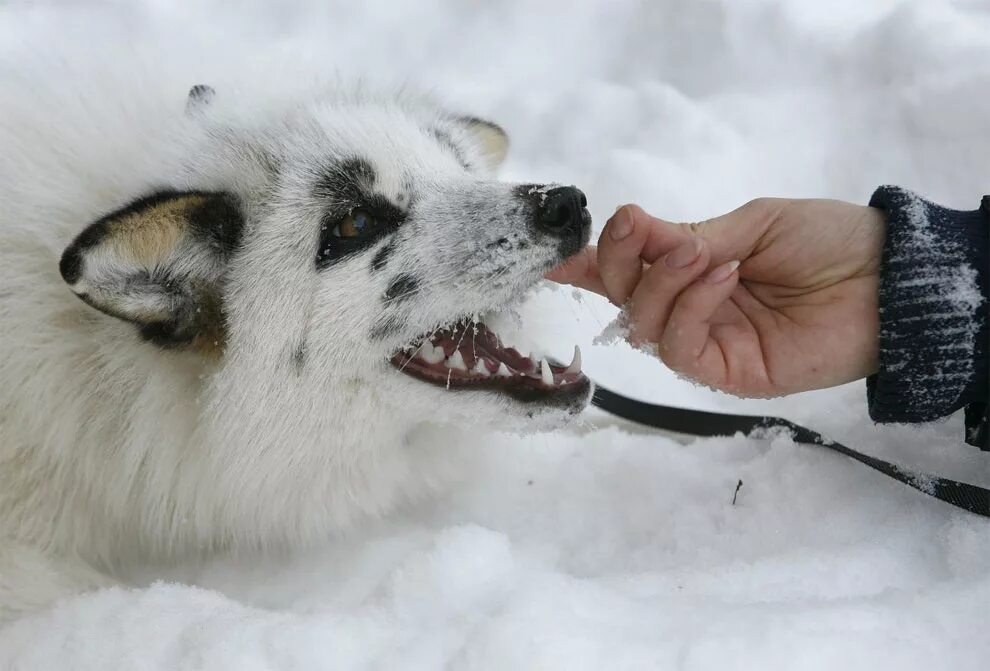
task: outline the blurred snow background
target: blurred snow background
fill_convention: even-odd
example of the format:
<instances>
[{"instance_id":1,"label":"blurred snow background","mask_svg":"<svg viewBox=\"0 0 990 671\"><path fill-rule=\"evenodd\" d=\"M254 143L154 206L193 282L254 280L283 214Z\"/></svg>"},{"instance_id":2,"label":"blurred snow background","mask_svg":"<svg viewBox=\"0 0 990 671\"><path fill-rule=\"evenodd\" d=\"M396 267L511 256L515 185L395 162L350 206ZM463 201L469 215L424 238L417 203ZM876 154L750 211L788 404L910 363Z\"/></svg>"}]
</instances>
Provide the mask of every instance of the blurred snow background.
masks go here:
<instances>
[{"instance_id":1,"label":"blurred snow background","mask_svg":"<svg viewBox=\"0 0 990 671\"><path fill-rule=\"evenodd\" d=\"M446 496L374 523L319 552L273 560L224 560L174 573L182 582L86 595L0 631L1 669L705 669L986 669L990 664L990 526L833 454L789 443L730 438L683 443L623 425L593 411L572 432L532 436L486 435L470 446L477 469ZM759 195L839 197L863 203L881 182L907 186L949 206L972 209L990 188L990 5L985 0L793 0L488 1L244 3L150 1L117 5L10 3L0 5L0 77L24 72L27 62L83 62L91 49L186 70L190 85L254 67L397 83L436 92L461 109L492 118L508 129L513 142L506 178L574 183L586 191L598 227L619 204L632 201L672 220L697 220L723 212ZM961 444L961 418L922 427L876 428L868 422L861 384L769 402L740 401L692 387L626 346L591 346L615 312L603 301L560 288L541 293L525 306L526 342L565 356L579 342L589 374L609 386L650 401L783 415L906 466L990 486L990 459ZM744 481L736 506L730 505L737 479Z\"/></svg>"}]
</instances>

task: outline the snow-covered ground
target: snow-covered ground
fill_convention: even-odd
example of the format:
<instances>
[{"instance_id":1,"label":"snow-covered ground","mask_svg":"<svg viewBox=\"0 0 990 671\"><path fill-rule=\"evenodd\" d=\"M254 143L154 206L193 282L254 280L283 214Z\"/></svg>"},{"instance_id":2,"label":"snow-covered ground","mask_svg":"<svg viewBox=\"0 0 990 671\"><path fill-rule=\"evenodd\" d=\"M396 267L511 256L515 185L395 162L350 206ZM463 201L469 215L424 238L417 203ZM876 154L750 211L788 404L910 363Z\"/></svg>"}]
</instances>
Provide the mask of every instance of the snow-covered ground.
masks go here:
<instances>
[{"instance_id":1,"label":"snow-covered ground","mask_svg":"<svg viewBox=\"0 0 990 671\"><path fill-rule=\"evenodd\" d=\"M557 434L483 436L471 447L473 467L451 492L359 530L322 551L276 560L223 560L172 575L196 586L169 583L85 595L0 631L0 669L536 669L990 669L990 525L821 449L737 437L680 443L588 412L585 425ZM187 67L192 85L230 68L275 63L289 72L336 72L432 89L462 108L503 123L514 140L506 178L575 183L587 192L598 227L620 203L634 201L674 221L711 217L758 195L821 196L864 202L881 182L908 186L950 206L973 209L990 185L990 2L968 1L676 0L347 2L200 4L155 1L97 10L75 2L53 10L15 3L0 7L0 76L39 54L74 62L95 46ZM868 422L861 384L771 402L739 401L689 386L626 345L591 345L615 313L604 301L560 288L541 293L523 308L529 341L563 357L579 342L590 374L607 385L655 402L781 414L903 465L990 486L990 458L961 444L961 418L923 427L876 428ZM744 480L736 505L730 505L737 480Z\"/></svg>"}]
</instances>

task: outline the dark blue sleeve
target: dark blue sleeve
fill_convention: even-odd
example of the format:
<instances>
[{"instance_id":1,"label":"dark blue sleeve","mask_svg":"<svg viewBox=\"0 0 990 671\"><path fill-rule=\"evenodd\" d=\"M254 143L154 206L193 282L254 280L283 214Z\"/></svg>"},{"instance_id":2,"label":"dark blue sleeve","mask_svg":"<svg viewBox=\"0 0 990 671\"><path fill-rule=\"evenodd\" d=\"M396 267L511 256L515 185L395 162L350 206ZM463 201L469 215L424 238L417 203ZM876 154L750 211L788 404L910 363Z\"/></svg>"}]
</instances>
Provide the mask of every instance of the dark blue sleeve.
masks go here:
<instances>
[{"instance_id":1,"label":"dark blue sleeve","mask_svg":"<svg viewBox=\"0 0 990 671\"><path fill-rule=\"evenodd\" d=\"M887 234L882 256L879 293L880 324L878 372L866 380L870 417L878 422L925 422L943 417L966 407L967 441L987 449L988 348L988 281L990 262L990 197L986 197L978 210L960 211L944 208L897 187L882 186L873 195L869 204L887 212Z\"/></svg>"}]
</instances>

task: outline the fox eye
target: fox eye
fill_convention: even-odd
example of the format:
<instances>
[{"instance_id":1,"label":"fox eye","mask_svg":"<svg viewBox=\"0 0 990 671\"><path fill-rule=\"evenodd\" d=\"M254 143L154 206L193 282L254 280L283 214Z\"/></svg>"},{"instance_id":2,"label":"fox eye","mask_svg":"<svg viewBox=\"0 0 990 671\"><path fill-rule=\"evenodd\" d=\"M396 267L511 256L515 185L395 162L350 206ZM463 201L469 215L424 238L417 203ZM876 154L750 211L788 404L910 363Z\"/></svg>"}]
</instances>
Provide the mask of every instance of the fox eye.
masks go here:
<instances>
[{"instance_id":1,"label":"fox eye","mask_svg":"<svg viewBox=\"0 0 990 671\"><path fill-rule=\"evenodd\" d=\"M353 238L364 237L375 233L378 227L378 221L373 215L366 211L361 209L355 209L338 222L332 233L337 237L342 238Z\"/></svg>"}]
</instances>

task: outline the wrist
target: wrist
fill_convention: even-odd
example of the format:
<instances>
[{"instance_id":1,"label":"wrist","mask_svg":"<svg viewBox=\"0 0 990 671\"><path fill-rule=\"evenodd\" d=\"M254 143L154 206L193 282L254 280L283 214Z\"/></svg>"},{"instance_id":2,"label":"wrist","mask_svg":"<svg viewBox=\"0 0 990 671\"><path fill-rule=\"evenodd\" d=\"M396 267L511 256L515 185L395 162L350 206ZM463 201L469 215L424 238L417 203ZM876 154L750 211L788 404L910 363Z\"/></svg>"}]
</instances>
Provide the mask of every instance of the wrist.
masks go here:
<instances>
[{"instance_id":1,"label":"wrist","mask_svg":"<svg viewBox=\"0 0 990 671\"><path fill-rule=\"evenodd\" d=\"M870 204L887 214L886 238L883 248L878 295L880 320L878 370L868 381L870 412L875 421L896 422L928 421L948 415L981 396L986 399L986 297L988 233L986 211L954 211L924 200L912 193L895 187L882 187L875 192Z\"/></svg>"}]
</instances>

